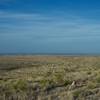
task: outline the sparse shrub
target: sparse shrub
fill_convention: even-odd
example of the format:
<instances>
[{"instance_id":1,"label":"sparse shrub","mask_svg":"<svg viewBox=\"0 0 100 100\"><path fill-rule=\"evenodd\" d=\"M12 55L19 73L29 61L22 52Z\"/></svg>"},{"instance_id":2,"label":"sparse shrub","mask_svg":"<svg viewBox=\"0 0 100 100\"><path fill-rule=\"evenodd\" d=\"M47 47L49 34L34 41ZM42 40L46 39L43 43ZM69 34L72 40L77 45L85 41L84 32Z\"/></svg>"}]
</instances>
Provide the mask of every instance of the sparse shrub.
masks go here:
<instances>
[{"instance_id":1,"label":"sparse shrub","mask_svg":"<svg viewBox=\"0 0 100 100\"><path fill-rule=\"evenodd\" d=\"M90 71L88 71L87 74L90 75L93 73Z\"/></svg>"},{"instance_id":2,"label":"sparse shrub","mask_svg":"<svg viewBox=\"0 0 100 100\"><path fill-rule=\"evenodd\" d=\"M42 88L46 87L49 83L49 80L45 79L41 79L43 80L40 80L40 84Z\"/></svg>"},{"instance_id":3,"label":"sparse shrub","mask_svg":"<svg viewBox=\"0 0 100 100\"><path fill-rule=\"evenodd\" d=\"M54 82L55 82L59 84L63 84L64 82L64 77L63 73L56 73L54 76L54 80L53 78Z\"/></svg>"},{"instance_id":4,"label":"sparse shrub","mask_svg":"<svg viewBox=\"0 0 100 100\"><path fill-rule=\"evenodd\" d=\"M17 80L13 85L16 91L17 90L22 90L23 91L27 89L27 82L24 80Z\"/></svg>"},{"instance_id":5,"label":"sparse shrub","mask_svg":"<svg viewBox=\"0 0 100 100\"><path fill-rule=\"evenodd\" d=\"M96 79L97 82L100 83L100 77L99 75Z\"/></svg>"},{"instance_id":6,"label":"sparse shrub","mask_svg":"<svg viewBox=\"0 0 100 100\"><path fill-rule=\"evenodd\" d=\"M87 85L88 90L89 89L93 89L96 88L96 83L92 82L89 81Z\"/></svg>"},{"instance_id":7,"label":"sparse shrub","mask_svg":"<svg viewBox=\"0 0 100 100\"><path fill-rule=\"evenodd\" d=\"M65 84L66 86L72 83L73 82L69 80L65 80L64 82L64 86Z\"/></svg>"},{"instance_id":8,"label":"sparse shrub","mask_svg":"<svg viewBox=\"0 0 100 100\"><path fill-rule=\"evenodd\" d=\"M78 98L82 91L83 90L76 90L73 92L73 96L74 98ZM74 99L76 100L78 99Z\"/></svg>"}]
</instances>

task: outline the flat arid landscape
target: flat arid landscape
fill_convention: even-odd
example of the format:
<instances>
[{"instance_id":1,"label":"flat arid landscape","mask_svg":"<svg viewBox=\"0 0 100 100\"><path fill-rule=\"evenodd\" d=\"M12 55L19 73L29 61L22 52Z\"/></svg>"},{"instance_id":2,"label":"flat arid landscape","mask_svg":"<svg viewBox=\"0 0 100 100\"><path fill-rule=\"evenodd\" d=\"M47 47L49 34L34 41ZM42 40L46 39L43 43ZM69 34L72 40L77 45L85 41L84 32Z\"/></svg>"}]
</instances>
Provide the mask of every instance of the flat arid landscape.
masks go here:
<instances>
[{"instance_id":1,"label":"flat arid landscape","mask_svg":"<svg viewBox=\"0 0 100 100\"><path fill-rule=\"evenodd\" d=\"M100 57L93 56L35 56L31 56L25 55L27 56L0 56L0 100L100 100Z\"/></svg>"},{"instance_id":2,"label":"flat arid landscape","mask_svg":"<svg viewBox=\"0 0 100 100\"><path fill-rule=\"evenodd\" d=\"M100 100L100 0L0 0L0 100Z\"/></svg>"}]
</instances>

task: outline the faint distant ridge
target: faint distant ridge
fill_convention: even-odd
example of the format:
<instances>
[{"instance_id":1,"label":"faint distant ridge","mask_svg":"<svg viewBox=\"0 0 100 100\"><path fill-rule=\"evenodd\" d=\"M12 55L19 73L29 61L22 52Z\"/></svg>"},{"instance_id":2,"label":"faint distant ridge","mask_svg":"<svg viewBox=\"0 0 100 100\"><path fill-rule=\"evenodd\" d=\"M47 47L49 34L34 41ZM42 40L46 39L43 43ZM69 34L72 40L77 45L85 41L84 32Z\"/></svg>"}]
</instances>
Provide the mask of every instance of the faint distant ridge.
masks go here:
<instances>
[{"instance_id":1,"label":"faint distant ridge","mask_svg":"<svg viewBox=\"0 0 100 100\"><path fill-rule=\"evenodd\" d=\"M11 56L16 55L24 55L22 56L27 55L42 55L40 56L45 55L57 56L55 55L60 56L100 56L100 53L0 53L0 56L4 56L2 55L6 56L7 55L8 56L13 55Z\"/></svg>"}]
</instances>

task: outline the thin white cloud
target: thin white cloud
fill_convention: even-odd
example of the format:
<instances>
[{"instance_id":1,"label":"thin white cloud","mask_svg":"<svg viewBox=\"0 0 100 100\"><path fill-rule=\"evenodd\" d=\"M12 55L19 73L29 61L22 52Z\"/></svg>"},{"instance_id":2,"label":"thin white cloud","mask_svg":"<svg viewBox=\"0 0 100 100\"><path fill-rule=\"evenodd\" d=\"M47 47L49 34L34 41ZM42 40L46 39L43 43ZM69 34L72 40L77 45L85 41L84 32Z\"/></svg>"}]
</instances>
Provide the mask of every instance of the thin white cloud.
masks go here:
<instances>
[{"instance_id":1,"label":"thin white cloud","mask_svg":"<svg viewBox=\"0 0 100 100\"><path fill-rule=\"evenodd\" d=\"M3 18L7 19L5 18L9 19L8 18L20 19L31 20L32 19L37 20L41 20L45 19L46 21L47 17L45 16L41 16L40 14L34 13L35 14L31 13L18 13L10 12L6 12L0 11L0 19Z\"/></svg>"},{"instance_id":2,"label":"thin white cloud","mask_svg":"<svg viewBox=\"0 0 100 100\"><path fill-rule=\"evenodd\" d=\"M100 23L94 22L89 21L89 19L82 18L79 16L73 15L65 14L64 16L50 15L35 13L22 13L6 12L0 11L0 22L3 24L0 24L0 27L3 29L0 29L1 32L12 34L13 33L27 34L31 36L31 35L38 36L42 37L47 35L48 36L52 38L55 37L62 37L60 38L67 37L79 37L86 36L84 37L91 36L100 36Z\"/></svg>"}]
</instances>

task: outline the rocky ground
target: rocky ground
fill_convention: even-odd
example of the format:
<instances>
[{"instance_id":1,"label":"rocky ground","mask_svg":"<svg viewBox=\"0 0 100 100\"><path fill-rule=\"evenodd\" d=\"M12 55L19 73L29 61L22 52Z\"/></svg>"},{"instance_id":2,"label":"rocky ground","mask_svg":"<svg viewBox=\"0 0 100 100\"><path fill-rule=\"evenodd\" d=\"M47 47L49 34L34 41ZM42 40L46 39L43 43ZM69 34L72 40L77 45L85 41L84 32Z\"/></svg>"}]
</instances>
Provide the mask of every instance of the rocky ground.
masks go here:
<instances>
[{"instance_id":1,"label":"rocky ground","mask_svg":"<svg viewBox=\"0 0 100 100\"><path fill-rule=\"evenodd\" d=\"M75 57L59 56L1 56L0 59L0 100L100 100L100 57L93 57L79 56Z\"/></svg>"}]
</instances>

